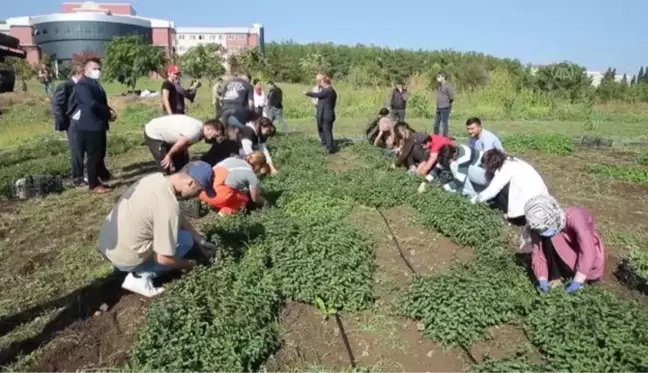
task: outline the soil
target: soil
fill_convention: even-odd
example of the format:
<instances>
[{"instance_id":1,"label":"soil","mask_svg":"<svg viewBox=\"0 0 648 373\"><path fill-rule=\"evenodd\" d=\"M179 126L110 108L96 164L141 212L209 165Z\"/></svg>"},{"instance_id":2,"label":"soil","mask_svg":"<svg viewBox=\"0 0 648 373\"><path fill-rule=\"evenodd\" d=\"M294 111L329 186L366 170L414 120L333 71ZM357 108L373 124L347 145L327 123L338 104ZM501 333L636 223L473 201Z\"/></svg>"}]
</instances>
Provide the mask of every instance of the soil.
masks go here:
<instances>
[{"instance_id":1,"label":"soil","mask_svg":"<svg viewBox=\"0 0 648 373\"><path fill-rule=\"evenodd\" d=\"M327 164L329 169L333 171L347 171L356 170L365 167L362 159L356 154L352 152L351 148L346 147L341 149L336 153L329 156Z\"/></svg>"},{"instance_id":2,"label":"soil","mask_svg":"<svg viewBox=\"0 0 648 373\"><path fill-rule=\"evenodd\" d=\"M513 356L519 352L525 352L532 362L537 363L542 363L542 355L535 349L526 336L521 326L515 325L504 325L496 327L489 328L490 340L475 342L470 349L470 353L477 362L481 363L488 359L500 359Z\"/></svg>"},{"instance_id":3,"label":"soil","mask_svg":"<svg viewBox=\"0 0 648 373\"><path fill-rule=\"evenodd\" d=\"M78 321L56 336L59 342L54 344L54 348L47 348L44 354L30 370L36 372L49 372L74 371L123 366L129 359L129 352L137 334L140 326L144 320L149 302L144 298L135 294L130 294L122 297L118 303L105 312L98 311L87 319Z\"/></svg>"}]
</instances>

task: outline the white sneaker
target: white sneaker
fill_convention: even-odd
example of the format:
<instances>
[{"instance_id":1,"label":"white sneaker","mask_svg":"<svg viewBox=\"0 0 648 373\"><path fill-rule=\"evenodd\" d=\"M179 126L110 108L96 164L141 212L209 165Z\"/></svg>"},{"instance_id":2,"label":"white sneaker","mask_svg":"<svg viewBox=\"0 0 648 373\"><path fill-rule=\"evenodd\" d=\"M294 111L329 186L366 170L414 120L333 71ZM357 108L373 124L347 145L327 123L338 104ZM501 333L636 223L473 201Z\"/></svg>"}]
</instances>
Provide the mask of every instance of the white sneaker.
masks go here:
<instances>
[{"instance_id":1,"label":"white sneaker","mask_svg":"<svg viewBox=\"0 0 648 373\"><path fill-rule=\"evenodd\" d=\"M153 284L151 276L142 275L139 277L135 277L134 273L129 273L126 277L122 285L123 289L139 294L146 297L153 297L159 295L164 292L165 289L162 287L156 288Z\"/></svg>"}]
</instances>

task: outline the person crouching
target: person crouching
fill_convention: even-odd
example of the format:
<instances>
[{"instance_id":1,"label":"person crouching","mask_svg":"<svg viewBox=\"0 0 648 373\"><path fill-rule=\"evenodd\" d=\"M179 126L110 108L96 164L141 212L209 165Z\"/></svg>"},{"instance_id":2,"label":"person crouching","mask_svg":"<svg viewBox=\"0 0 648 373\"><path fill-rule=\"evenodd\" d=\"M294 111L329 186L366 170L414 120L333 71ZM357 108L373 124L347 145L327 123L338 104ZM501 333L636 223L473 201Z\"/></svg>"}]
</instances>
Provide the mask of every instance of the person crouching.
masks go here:
<instances>
[{"instance_id":1,"label":"person crouching","mask_svg":"<svg viewBox=\"0 0 648 373\"><path fill-rule=\"evenodd\" d=\"M560 282L562 278L573 278L565 290L569 293L573 293L579 290L586 281L595 281L601 279L604 273L605 256L605 246L600 235L597 230L595 219L589 211L583 208L575 207L568 207L564 211L553 197L546 195L539 195L528 200L524 207L527 224L526 228L530 231L532 246L532 268L542 292L548 292L553 284Z\"/></svg>"},{"instance_id":2,"label":"person crouching","mask_svg":"<svg viewBox=\"0 0 648 373\"><path fill-rule=\"evenodd\" d=\"M217 164L213 167L214 177L213 187L216 193L215 197L211 197L205 193L201 193L200 199L210 206L218 210L219 216L231 215L236 213L247 207L250 202L254 203L261 206L265 201L260 192L260 186L259 175L268 174L269 168L265 155L261 152L256 151L248 154L242 159L238 157L231 157L224 160Z\"/></svg>"}]
</instances>

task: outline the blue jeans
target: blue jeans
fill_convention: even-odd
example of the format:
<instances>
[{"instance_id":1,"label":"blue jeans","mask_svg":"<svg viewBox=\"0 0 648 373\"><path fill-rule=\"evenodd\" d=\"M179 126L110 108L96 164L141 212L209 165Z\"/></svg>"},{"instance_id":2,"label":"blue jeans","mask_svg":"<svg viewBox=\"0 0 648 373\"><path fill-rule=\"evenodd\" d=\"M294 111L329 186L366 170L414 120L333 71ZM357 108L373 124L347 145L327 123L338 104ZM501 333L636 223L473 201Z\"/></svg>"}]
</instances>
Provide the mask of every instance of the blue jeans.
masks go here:
<instances>
[{"instance_id":1,"label":"blue jeans","mask_svg":"<svg viewBox=\"0 0 648 373\"><path fill-rule=\"evenodd\" d=\"M451 107L445 108L437 108L433 128L433 133L437 135L441 134L447 137L449 130L449 119Z\"/></svg>"},{"instance_id":2,"label":"blue jeans","mask_svg":"<svg viewBox=\"0 0 648 373\"><path fill-rule=\"evenodd\" d=\"M117 269L123 272L150 273L155 275L169 272L175 269L175 268L159 264L154 257L147 260L147 261L136 266L126 267L116 266ZM175 258L182 258L186 256L192 248L194 243L193 236L190 231L180 230L178 234L178 243L176 249Z\"/></svg>"},{"instance_id":3,"label":"blue jeans","mask_svg":"<svg viewBox=\"0 0 648 373\"><path fill-rule=\"evenodd\" d=\"M245 124L240 122L234 115L228 117L227 122L226 124L231 127L245 128Z\"/></svg>"},{"instance_id":4,"label":"blue jeans","mask_svg":"<svg viewBox=\"0 0 648 373\"><path fill-rule=\"evenodd\" d=\"M471 197L475 196L486 188L487 184L485 175L485 171L482 167L476 166L469 166L467 176L463 189L463 194Z\"/></svg>"}]
</instances>

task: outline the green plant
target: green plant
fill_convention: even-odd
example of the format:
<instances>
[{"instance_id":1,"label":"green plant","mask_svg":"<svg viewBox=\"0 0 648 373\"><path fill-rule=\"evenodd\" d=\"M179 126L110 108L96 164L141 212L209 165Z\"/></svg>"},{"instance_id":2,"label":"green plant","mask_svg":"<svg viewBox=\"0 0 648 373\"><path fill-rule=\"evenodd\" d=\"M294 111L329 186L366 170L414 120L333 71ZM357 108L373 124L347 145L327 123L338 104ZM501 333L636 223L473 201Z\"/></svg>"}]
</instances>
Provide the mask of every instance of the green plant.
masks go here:
<instances>
[{"instance_id":1,"label":"green plant","mask_svg":"<svg viewBox=\"0 0 648 373\"><path fill-rule=\"evenodd\" d=\"M484 206L472 205L468 199L449 193L440 188L428 188L424 194L414 196L411 200L411 204L417 211L417 221L421 224L437 231L461 245L480 247L486 243L493 242L501 233L503 222L501 218Z\"/></svg>"},{"instance_id":2,"label":"green plant","mask_svg":"<svg viewBox=\"0 0 648 373\"><path fill-rule=\"evenodd\" d=\"M475 365L471 367L471 372L480 373L488 373L511 372L520 373L547 372L548 370L544 364L537 364L530 361L528 357L522 355L502 359L488 360L480 364Z\"/></svg>"},{"instance_id":3,"label":"green plant","mask_svg":"<svg viewBox=\"0 0 648 373\"><path fill-rule=\"evenodd\" d=\"M140 330L136 343L132 350L129 371L229 371L234 372L255 371L279 345L278 318L281 299L273 274L268 270L266 252L260 247L254 247L239 265L226 259L216 267L198 268L167 290L169 294L151 307L144 326Z\"/></svg>"},{"instance_id":4,"label":"green plant","mask_svg":"<svg viewBox=\"0 0 648 373\"><path fill-rule=\"evenodd\" d=\"M577 296L572 296L562 291L555 291L538 298L525 322L525 328L531 340L546 355L548 363L547 370L554 371L648 371L648 335L646 331L648 316L637 304L623 300L608 292L596 287L586 287Z\"/></svg>"},{"instance_id":5,"label":"green plant","mask_svg":"<svg viewBox=\"0 0 648 373\"><path fill-rule=\"evenodd\" d=\"M353 201L348 198L338 198L325 195L319 192L309 192L292 195L287 193L281 197L278 205L288 215L294 219L309 224L317 225L332 221L344 219L351 211L353 207Z\"/></svg>"},{"instance_id":6,"label":"green plant","mask_svg":"<svg viewBox=\"0 0 648 373\"><path fill-rule=\"evenodd\" d=\"M152 72L160 71L166 62L166 58L163 49L148 43L143 38L137 35L115 37L106 45L105 58L103 62L105 69L105 79L108 81L115 80L133 90L135 89L137 81L140 77L145 76Z\"/></svg>"},{"instance_id":7,"label":"green plant","mask_svg":"<svg viewBox=\"0 0 648 373\"><path fill-rule=\"evenodd\" d=\"M637 162L638 164L648 166L648 151L643 151L637 158Z\"/></svg>"},{"instance_id":8,"label":"green plant","mask_svg":"<svg viewBox=\"0 0 648 373\"><path fill-rule=\"evenodd\" d=\"M514 153L523 152L531 150L540 151L546 153L558 155L567 155L573 153L573 139L569 136L561 134L534 134L532 135L512 135L504 136L502 140L504 146L508 152Z\"/></svg>"},{"instance_id":9,"label":"green plant","mask_svg":"<svg viewBox=\"0 0 648 373\"><path fill-rule=\"evenodd\" d=\"M597 174L624 181L636 184L648 185L648 169L644 167L640 166L607 165L603 164L594 164L589 167L590 173Z\"/></svg>"},{"instance_id":10,"label":"green plant","mask_svg":"<svg viewBox=\"0 0 648 373\"><path fill-rule=\"evenodd\" d=\"M628 258L630 267L634 272L645 279L648 279L648 252L636 246L632 246L629 248L630 252Z\"/></svg>"}]
</instances>

